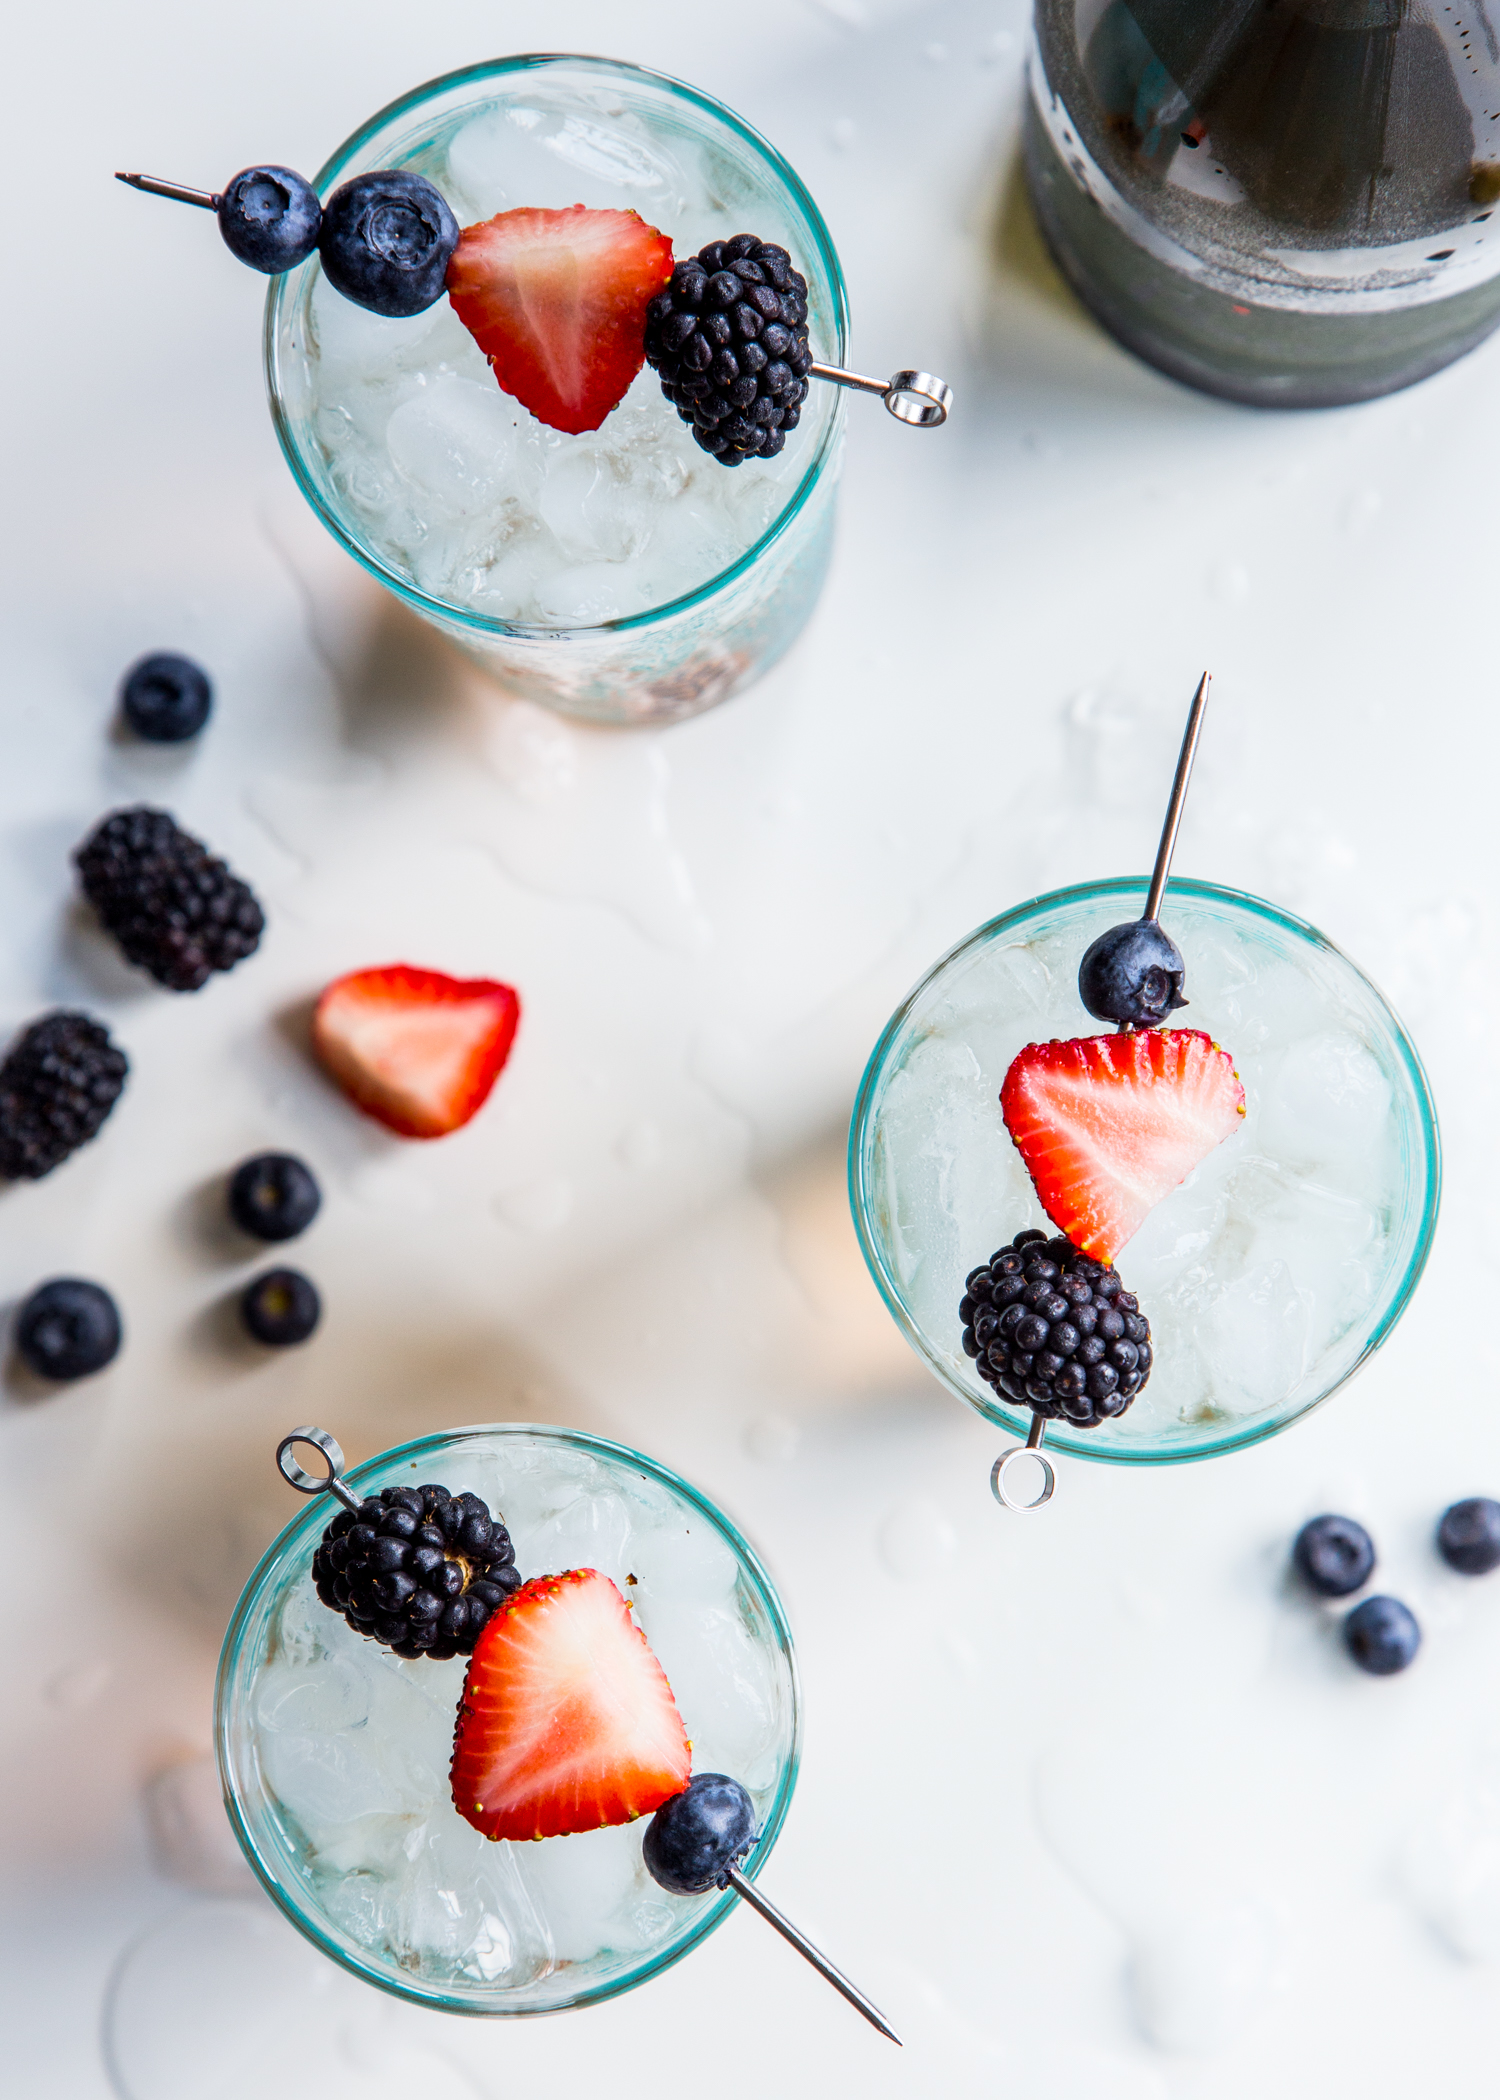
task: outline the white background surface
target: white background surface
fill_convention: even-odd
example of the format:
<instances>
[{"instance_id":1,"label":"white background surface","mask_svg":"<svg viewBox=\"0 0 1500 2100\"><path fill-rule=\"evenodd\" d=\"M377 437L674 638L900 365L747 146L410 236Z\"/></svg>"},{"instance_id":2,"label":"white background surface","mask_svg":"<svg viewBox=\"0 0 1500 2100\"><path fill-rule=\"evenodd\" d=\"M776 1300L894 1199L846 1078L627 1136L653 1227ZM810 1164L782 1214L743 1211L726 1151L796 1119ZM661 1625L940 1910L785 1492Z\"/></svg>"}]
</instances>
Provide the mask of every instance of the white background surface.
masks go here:
<instances>
[{"instance_id":1,"label":"white background surface","mask_svg":"<svg viewBox=\"0 0 1500 2100\"><path fill-rule=\"evenodd\" d=\"M1403 397L1325 416L1269 417L1197 399L1135 366L1082 319L1041 257L1014 190L1022 8L871 0L409 6L268 0L256 10L88 5L28 12L10 28L4 737L0 782L0 1024L70 1001L108 1017L135 1069L106 1134L50 1179L0 1198L0 1301L59 1271L99 1276L123 1303L128 1346L103 1377L47 1397L10 1365L0 1421L7 2089L66 2100L645 2094L1015 2094L1019 2100L1197 2100L1472 2087L1492 2062L1500 1901L1500 1588L1448 1577L1427 1542L1449 1499L1500 1487L1490 1284L1494 1217L1493 586L1497 345ZM836 569L813 629L766 684L720 712L660 734L581 733L489 691L390 610L303 513L274 447L257 373L261 291L200 218L112 184L122 165L211 186L258 158L306 170L388 97L449 66L528 47L597 50L678 73L735 105L785 150L824 208L851 282L856 365L945 372L960 404L946 432L918 435L854 405ZM290 1510L269 1461L284 1426L322 1419L355 1457L430 1428L515 1415L571 1423L640 1443L712 1491L765 1549L793 1614L808 1691L804 1778L765 1885L884 2005L908 2041L898 2055L745 1915L653 1986L599 2009L521 2026L465 2024L391 2005L325 1966L249 1898L170 1879L150 1845L142 1798L201 1805L216 1643L243 1576ZM1044 1519L1002 1519L986 1487L997 1436L923 1377L863 1279L843 1204L842 1137L860 1066L889 1010L934 955L986 915L1054 883L1145 868L1187 696L1205 663L1218 681L1178 869L1254 890L1313 919L1363 963L1413 1027L1444 1116L1449 1182L1435 1256L1413 1309L1376 1364L1313 1421L1244 1457L1138 1476L1072 1462ZM442 1146L404 1147L346 1109L298 1047L308 998L337 971L394 957L515 982L526 1017L491 1107ZM272 928L256 959L189 999L124 970L73 904L67 852L108 806L163 801L254 881ZM304 1151L325 1181L325 1213L298 1250L328 1306L314 1344L267 1363L237 1347L223 1301L253 1265L215 1229L223 1172L263 1145ZM1406 1678L1363 1681L1283 1575L1290 1533L1323 1506L1363 1517L1428 1640ZM200 655L218 681L218 712L198 747L152 752L112 735L113 687L135 654L166 645Z\"/></svg>"}]
</instances>

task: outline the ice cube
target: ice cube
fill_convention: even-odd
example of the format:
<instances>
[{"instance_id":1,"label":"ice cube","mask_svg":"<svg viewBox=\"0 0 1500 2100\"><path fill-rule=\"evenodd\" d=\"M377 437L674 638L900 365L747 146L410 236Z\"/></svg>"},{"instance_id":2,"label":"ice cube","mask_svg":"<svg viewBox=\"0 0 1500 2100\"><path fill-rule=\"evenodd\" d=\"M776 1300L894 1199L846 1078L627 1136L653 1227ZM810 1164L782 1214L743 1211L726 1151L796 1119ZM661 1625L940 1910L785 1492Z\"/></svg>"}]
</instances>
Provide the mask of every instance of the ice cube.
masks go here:
<instances>
[{"instance_id":1,"label":"ice cube","mask_svg":"<svg viewBox=\"0 0 1500 2100\"><path fill-rule=\"evenodd\" d=\"M633 1572L630 1556L631 1516L620 1496L604 1493L580 1493L565 1507L541 1523L523 1526L513 1537L517 1561L529 1577L579 1568L595 1568L626 1590L628 1574Z\"/></svg>"},{"instance_id":2,"label":"ice cube","mask_svg":"<svg viewBox=\"0 0 1500 2100\"><path fill-rule=\"evenodd\" d=\"M692 1745L694 1769L727 1771L752 1790L766 1785L770 1776L768 1760L774 1761L776 1694L766 1661L736 1609L698 1605L686 1599L641 1597L638 1606L639 1624L667 1676Z\"/></svg>"},{"instance_id":3,"label":"ice cube","mask_svg":"<svg viewBox=\"0 0 1500 2100\"><path fill-rule=\"evenodd\" d=\"M1266 1077L1258 1144L1285 1159L1332 1170L1356 1182L1369 1179L1375 1159L1391 1142L1391 1086L1372 1053L1356 1036L1325 1031L1292 1043Z\"/></svg>"},{"instance_id":4,"label":"ice cube","mask_svg":"<svg viewBox=\"0 0 1500 2100\"><path fill-rule=\"evenodd\" d=\"M1291 1395L1307 1369L1312 1303L1311 1294L1299 1289L1286 1262L1277 1259L1254 1268L1217 1296L1205 1321L1204 1352L1216 1399L1240 1412L1273 1406Z\"/></svg>"},{"instance_id":5,"label":"ice cube","mask_svg":"<svg viewBox=\"0 0 1500 2100\"><path fill-rule=\"evenodd\" d=\"M330 378L377 373L400 360L405 362L423 343L439 318L442 302L414 316L398 318L382 317L340 295L325 276L319 276L310 299L311 331L321 365Z\"/></svg>"},{"instance_id":6,"label":"ice cube","mask_svg":"<svg viewBox=\"0 0 1500 2100\"><path fill-rule=\"evenodd\" d=\"M542 517L566 556L579 563L617 562L631 559L642 548L649 533L649 517L643 500L628 481L618 476L600 451L580 448L556 460L541 490L539 507Z\"/></svg>"},{"instance_id":7,"label":"ice cube","mask_svg":"<svg viewBox=\"0 0 1500 2100\"><path fill-rule=\"evenodd\" d=\"M507 476L516 447L514 410L497 388L447 374L415 393L391 414L384 437L391 458L407 483L439 513L456 518L472 518L494 511L505 492Z\"/></svg>"},{"instance_id":8,"label":"ice cube","mask_svg":"<svg viewBox=\"0 0 1500 2100\"><path fill-rule=\"evenodd\" d=\"M564 565L560 555L557 564L537 578L535 597L542 623L554 623L560 626L593 626L625 616L621 595L621 577L615 564L603 561L573 566Z\"/></svg>"},{"instance_id":9,"label":"ice cube","mask_svg":"<svg viewBox=\"0 0 1500 2100\"><path fill-rule=\"evenodd\" d=\"M555 1957L560 1961L586 1961L601 1951L634 1952L650 1942L642 1933L652 1931L651 1913L660 1907L660 1892L645 1870L641 1849L644 1822L593 1830L512 1848L522 1882L538 1915L546 1920Z\"/></svg>"}]
</instances>

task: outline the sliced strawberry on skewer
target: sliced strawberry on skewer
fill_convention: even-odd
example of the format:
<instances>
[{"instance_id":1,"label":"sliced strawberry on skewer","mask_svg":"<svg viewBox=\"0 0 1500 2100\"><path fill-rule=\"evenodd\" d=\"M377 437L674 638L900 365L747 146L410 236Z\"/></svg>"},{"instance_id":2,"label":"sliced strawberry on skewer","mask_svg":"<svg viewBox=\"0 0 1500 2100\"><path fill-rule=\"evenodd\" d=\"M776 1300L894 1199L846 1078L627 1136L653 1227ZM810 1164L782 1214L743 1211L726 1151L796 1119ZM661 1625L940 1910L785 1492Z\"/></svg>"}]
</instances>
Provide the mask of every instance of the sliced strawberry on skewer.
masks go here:
<instances>
[{"instance_id":1,"label":"sliced strawberry on skewer","mask_svg":"<svg viewBox=\"0 0 1500 2100\"><path fill-rule=\"evenodd\" d=\"M1109 1264L1154 1207L1241 1123L1246 1097L1229 1055L1200 1030L1149 1030L1029 1045L1012 1061L1000 1093L1001 1110L1047 1214L1077 1248Z\"/></svg>"},{"instance_id":2,"label":"sliced strawberry on skewer","mask_svg":"<svg viewBox=\"0 0 1500 2100\"><path fill-rule=\"evenodd\" d=\"M482 1107L509 1055L519 1018L519 1000L512 987L486 979L462 980L434 971L397 964L353 972L329 984L318 1000L313 1022L313 1047L323 1065L359 1108L402 1136L425 1139L446 1135L464 1125Z\"/></svg>"},{"instance_id":3,"label":"sliced strawberry on skewer","mask_svg":"<svg viewBox=\"0 0 1500 2100\"><path fill-rule=\"evenodd\" d=\"M449 266L447 281L451 304L487 358L500 386L548 426L573 434L596 430L625 394L644 364L646 306L672 275L671 241L631 211L574 206L563 210L518 208L463 230Z\"/></svg>"},{"instance_id":4,"label":"sliced strawberry on skewer","mask_svg":"<svg viewBox=\"0 0 1500 2100\"><path fill-rule=\"evenodd\" d=\"M622 1824L652 1812L687 1786L691 1771L690 1747L667 1679L614 1583L593 1569L534 1579L515 1592L491 1617L476 1643L460 1703L451 1771L452 1797L459 1814L491 1839L537 1839Z\"/></svg>"}]
</instances>

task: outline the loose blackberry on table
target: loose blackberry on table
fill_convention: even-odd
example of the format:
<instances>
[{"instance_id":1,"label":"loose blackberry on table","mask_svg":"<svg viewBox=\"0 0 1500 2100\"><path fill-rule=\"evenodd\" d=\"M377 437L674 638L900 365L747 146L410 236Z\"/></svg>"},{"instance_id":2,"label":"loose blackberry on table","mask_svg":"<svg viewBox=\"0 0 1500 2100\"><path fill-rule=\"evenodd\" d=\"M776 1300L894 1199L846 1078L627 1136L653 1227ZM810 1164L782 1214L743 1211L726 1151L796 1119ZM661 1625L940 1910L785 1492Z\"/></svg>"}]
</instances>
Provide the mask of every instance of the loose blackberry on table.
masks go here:
<instances>
[{"instance_id":1,"label":"loose blackberry on table","mask_svg":"<svg viewBox=\"0 0 1500 2100\"><path fill-rule=\"evenodd\" d=\"M321 1601L356 1630L411 1660L423 1654L439 1660L472 1653L480 1632L500 1603L522 1585L508 1531L478 1496L467 1492L454 1496L442 1485L387 1488L362 1503L358 1511L343 1510L328 1527L312 1563L312 1577Z\"/></svg>"},{"instance_id":2,"label":"loose blackberry on table","mask_svg":"<svg viewBox=\"0 0 1500 2100\"><path fill-rule=\"evenodd\" d=\"M1086 1256L1068 1240L1027 1229L968 1276L960 1309L963 1347L981 1377L1006 1398L1046 1419L1062 1418L1074 1427L1094 1427L1123 1413L1148 1379L1152 1363L1149 1325L1113 1267Z\"/></svg>"},{"instance_id":3,"label":"loose blackberry on table","mask_svg":"<svg viewBox=\"0 0 1500 2100\"><path fill-rule=\"evenodd\" d=\"M0 1066L0 1175L7 1179L40 1179L98 1133L123 1089L129 1067L125 1055L113 1044L105 1027L80 1011L58 1010L42 1016L23 1032Z\"/></svg>"},{"instance_id":4,"label":"loose blackberry on table","mask_svg":"<svg viewBox=\"0 0 1500 2100\"><path fill-rule=\"evenodd\" d=\"M743 233L726 242L715 242L675 264L669 284L647 306L646 359L660 377L663 393L691 428L696 442L726 466L735 467L748 458L776 456L799 421L813 359L807 336L807 284L783 248Z\"/></svg>"},{"instance_id":5,"label":"loose blackberry on table","mask_svg":"<svg viewBox=\"0 0 1500 2100\"><path fill-rule=\"evenodd\" d=\"M170 814L143 805L115 811L103 820L73 855L85 894L126 957L172 991L195 991L216 971L227 971L256 950L265 926L264 915L250 888L201 842L180 828Z\"/></svg>"}]
</instances>

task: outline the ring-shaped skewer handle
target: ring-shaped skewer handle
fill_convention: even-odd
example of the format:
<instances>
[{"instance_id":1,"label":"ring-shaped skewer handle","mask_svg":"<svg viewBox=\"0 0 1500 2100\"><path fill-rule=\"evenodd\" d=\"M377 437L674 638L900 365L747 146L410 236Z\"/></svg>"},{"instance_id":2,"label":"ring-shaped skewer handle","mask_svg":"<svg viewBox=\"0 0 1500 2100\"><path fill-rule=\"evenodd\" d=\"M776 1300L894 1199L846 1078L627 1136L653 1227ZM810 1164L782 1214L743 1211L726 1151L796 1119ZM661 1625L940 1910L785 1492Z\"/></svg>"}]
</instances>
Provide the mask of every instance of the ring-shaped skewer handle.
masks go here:
<instances>
[{"instance_id":1,"label":"ring-shaped skewer handle","mask_svg":"<svg viewBox=\"0 0 1500 2100\"><path fill-rule=\"evenodd\" d=\"M1043 1508L1053 1497L1056 1487L1056 1474L1052 1459L1040 1448L1047 1428L1044 1417L1034 1413L1031 1429L1025 1444L1012 1446L997 1458L991 1472L990 1482L993 1495L1002 1507L1016 1514L1032 1514ZM1006 1476L1014 1466L1029 1458L1035 1460L1042 1470L1043 1482L1041 1493L1029 1501L1021 1500L1008 1485Z\"/></svg>"},{"instance_id":2,"label":"ring-shaped skewer handle","mask_svg":"<svg viewBox=\"0 0 1500 2100\"><path fill-rule=\"evenodd\" d=\"M946 422L953 398L952 390L944 380L929 373L906 369L896 372L889 380L881 381L828 365L812 363L808 375L850 389L879 395L890 414L912 427L935 428Z\"/></svg>"},{"instance_id":3,"label":"ring-shaped skewer handle","mask_svg":"<svg viewBox=\"0 0 1500 2100\"><path fill-rule=\"evenodd\" d=\"M359 1511L362 1499L352 1491L342 1477L345 1461L341 1446L328 1432L314 1425L305 1425L295 1429L282 1439L276 1450L276 1464L284 1480L299 1493L306 1495L331 1493L350 1511ZM293 1456L294 1447L300 1444L308 1445L318 1450L328 1462L327 1474L308 1473Z\"/></svg>"}]
</instances>

